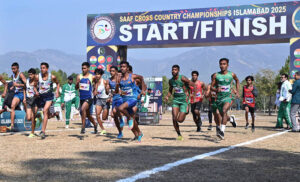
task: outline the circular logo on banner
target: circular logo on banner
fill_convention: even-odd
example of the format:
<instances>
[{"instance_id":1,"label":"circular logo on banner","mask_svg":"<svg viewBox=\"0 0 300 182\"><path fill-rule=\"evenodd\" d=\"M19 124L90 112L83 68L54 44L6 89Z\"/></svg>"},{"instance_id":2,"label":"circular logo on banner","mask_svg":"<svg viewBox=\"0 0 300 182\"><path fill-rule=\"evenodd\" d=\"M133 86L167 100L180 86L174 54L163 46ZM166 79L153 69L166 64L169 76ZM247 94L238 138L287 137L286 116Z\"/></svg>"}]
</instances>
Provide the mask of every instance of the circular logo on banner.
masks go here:
<instances>
[{"instance_id":1,"label":"circular logo on banner","mask_svg":"<svg viewBox=\"0 0 300 182\"><path fill-rule=\"evenodd\" d=\"M300 7L298 7L294 12L292 17L292 21L293 27L294 27L296 31L300 32Z\"/></svg>"},{"instance_id":2,"label":"circular logo on banner","mask_svg":"<svg viewBox=\"0 0 300 182\"><path fill-rule=\"evenodd\" d=\"M99 56L98 58L98 62L101 64L103 64L105 61L105 57L103 56Z\"/></svg>"},{"instance_id":3,"label":"circular logo on banner","mask_svg":"<svg viewBox=\"0 0 300 182\"><path fill-rule=\"evenodd\" d=\"M111 56L107 56L106 59L107 62L110 63L113 61L113 57Z\"/></svg>"},{"instance_id":4,"label":"circular logo on banner","mask_svg":"<svg viewBox=\"0 0 300 182\"><path fill-rule=\"evenodd\" d=\"M290 77L291 76L293 78L295 78L295 73L299 70L292 70L291 73Z\"/></svg>"},{"instance_id":5,"label":"circular logo on banner","mask_svg":"<svg viewBox=\"0 0 300 182\"><path fill-rule=\"evenodd\" d=\"M296 49L294 52L294 55L296 58L300 58L300 49Z\"/></svg>"},{"instance_id":6,"label":"circular logo on banner","mask_svg":"<svg viewBox=\"0 0 300 182\"><path fill-rule=\"evenodd\" d=\"M95 65L91 65L90 67L90 71L94 73L96 68L98 67Z\"/></svg>"},{"instance_id":7,"label":"circular logo on banner","mask_svg":"<svg viewBox=\"0 0 300 182\"><path fill-rule=\"evenodd\" d=\"M116 28L114 23L113 20L109 17L102 16L94 19L92 23L91 22L90 30L92 37L96 42L103 44L109 42L114 36Z\"/></svg>"},{"instance_id":8,"label":"circular logo on banner","mask_svg":"<svg viewBox=\"0 0 300 182\"><path fill-rule=\"evenodd\" d=\"M300 68L300 59L295 59L294 61L294 65L296 68Z\"/></svg>"},{"instance_id":9,"label":"circular logo on banner","mask_svg":"<svg viewBox=\"0 0 300 182\"><path fill-rule=\"evenodd\" d=\"M90 63L95 64L97 61L97 57L95 56L91 56L90 59Z\"/></svg>"},{"instance_id":10,"label":"circular logo on banner","mask_svg":"<svg viewBox=\"0 0 300 182\"><path fill-rule=\"evenodd\" d=\"M101 69L105 71L105 66L104 65L100 65L99 64L98 69Z\"/></svg>"},{"instance_id":11,"label":"circular logo on banner","mask_svg":"<svg viewBox=\"0 0 300 182\"><path fill-rule=\"evenodd\" d=\"M98 54L100 55L104 55L105 53L105 48L101 47L99 48L98 49Z\"/></svg>"}]
</instances>

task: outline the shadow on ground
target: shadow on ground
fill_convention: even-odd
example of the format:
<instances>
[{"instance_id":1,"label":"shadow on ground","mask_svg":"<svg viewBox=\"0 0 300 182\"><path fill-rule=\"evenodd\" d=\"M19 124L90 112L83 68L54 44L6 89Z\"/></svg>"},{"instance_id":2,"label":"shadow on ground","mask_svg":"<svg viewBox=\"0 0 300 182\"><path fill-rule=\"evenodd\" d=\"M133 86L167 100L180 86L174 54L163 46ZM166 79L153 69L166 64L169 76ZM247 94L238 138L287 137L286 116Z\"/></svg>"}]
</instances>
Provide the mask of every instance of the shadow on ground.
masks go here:
<instances>
[{"instance_id":1,"label":"shadow on ground","mask_svg":"<svg viewBox=\"0 0 300 182\"><path fill-rule=\"evenodd\" d=\"M27 160L19 164L24 170L25 175L7 175L0 172L0 181L60 181L114 181L118 179L129 177L142 171L161 166L161 165L208 152L218 150L218 147L191 147L169 146L151 146L135 145L137 146L120 147L113 151L100 151L80 152L78 159L70 158L58 158L48 159L44 158ZM299 178L300 165L299 161L300 157L300 153L292 153L280 151L261 149L257 149L245 147L240 147L215 156L216 157L200 160L171 169L170 171L158 173L142 181L297 181Z\"/></svg>"}]
</instances>

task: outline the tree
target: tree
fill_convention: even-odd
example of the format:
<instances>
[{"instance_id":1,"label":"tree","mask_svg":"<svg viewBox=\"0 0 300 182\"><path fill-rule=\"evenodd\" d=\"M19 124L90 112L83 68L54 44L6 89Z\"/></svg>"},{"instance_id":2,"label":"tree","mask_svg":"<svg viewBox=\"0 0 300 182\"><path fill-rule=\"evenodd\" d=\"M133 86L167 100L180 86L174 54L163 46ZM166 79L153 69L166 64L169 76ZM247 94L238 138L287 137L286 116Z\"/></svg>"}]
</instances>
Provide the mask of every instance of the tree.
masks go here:
<instances>
[{"instance_id":1,"label":"tree","mask_svg":"<svg viewBox=\"0 0 300 182\"><path fill-rule=\"evenodd\" d=\"M257 100L263 103L264 112L265 112L267 100L269 99L269 105L268 107L269 111L269 115L271 115L272 97L272 96L276 94L276 90L277 90L275 79L276 79L276 74L274 71L267 69L263 69L255 75L256 84L259 94L259 95L257 98Z\"/></svg>"},{"instance_id":2,"label":"tree","mask_svg":"<svg viewBox=\"0 0 300 182\"><path fill-rule=\"evenodd\" d=\"M163 104L166 105L171 105L173 99L172 95L171 98L170 96L168 102L166 103L164 99L167 94L168 94L169 90L169 79L165 76L163 76Z\"/></svg>"},{"instance_id":3,"label":"tree","mask_svg":"<svg viewBox=\"0 0 300 182\"><path fill-rule=\"evenodd\" d=\"M283 66L282 67L279 71L278 75L276 77L275 82L278 83L282 80L280 80L280 75L283 74L288 74L289 76L290 64L290 57L289 55L285 62L285 65Z\"/></svg>"}]
</instances>

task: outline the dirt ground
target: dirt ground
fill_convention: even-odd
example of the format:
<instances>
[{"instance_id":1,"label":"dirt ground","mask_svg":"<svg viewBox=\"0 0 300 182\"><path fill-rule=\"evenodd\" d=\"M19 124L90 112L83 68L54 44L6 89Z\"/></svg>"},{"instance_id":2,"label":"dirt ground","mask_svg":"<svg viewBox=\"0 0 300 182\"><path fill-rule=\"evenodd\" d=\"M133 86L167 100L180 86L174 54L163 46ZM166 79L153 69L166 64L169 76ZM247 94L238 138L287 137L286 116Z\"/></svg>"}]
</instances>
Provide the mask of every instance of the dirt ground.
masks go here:
<instances>
[{"instance_id":1,"label":"dirt ground","mask_svg":"<svg viewBox=\"0 0 300 182\"><path fill-rule=\"evenodd\" d=\"M144 136L140 144L132 140L133 134L124 126L124 139L117 139L117 128L107 128L108 134L104 136L92 134L93 129L88 129L85 135L80 134L80 120L72 121L70 129L64 129L64 122L50 121L46 133L47 137L44 141L37 138L28 138L28 133L6 133L0 135L0 181L114 181L132 176L144 171L186 158L205 153L279 132L273 128L276 121L276 116L257 116L256 130L253 134L250 129L244 130L245 120L242 112L234 112L237 118L238 128L233 128L228 122L225 134L225 140L217 140L215 129L211 131L207 130L208 122L204 121L202 132L198 133L190 114L184 123L180 124L184 141L176 141L176 133L172 125L170 113L165 114L159 125L153 126L140 126ZM230 150L220 154L173 168L165 172L160 172L140 181L300 181L300 133L289 132L282 135Z\"/></svg>"}]
</instances>

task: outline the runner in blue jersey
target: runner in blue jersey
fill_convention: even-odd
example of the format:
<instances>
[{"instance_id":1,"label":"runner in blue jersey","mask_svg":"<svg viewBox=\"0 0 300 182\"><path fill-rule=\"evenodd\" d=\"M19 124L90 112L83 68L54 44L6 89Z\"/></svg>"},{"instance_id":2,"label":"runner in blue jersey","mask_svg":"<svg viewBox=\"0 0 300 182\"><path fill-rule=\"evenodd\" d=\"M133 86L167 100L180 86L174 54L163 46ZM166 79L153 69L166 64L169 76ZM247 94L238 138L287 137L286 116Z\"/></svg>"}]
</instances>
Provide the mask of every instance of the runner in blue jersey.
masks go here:
<instances>
[{"instance_id":1,"label":"runner in blue jersey","mask_svg":"<svg viewBox=\"0 0 300 182\"><path fill-rule=\"evenodd\" d=\"M88 62L84 62L83 64L82 62L82 74L79 74L77 77L76 85L76 89L79 89L80 103L80 110L82 123L81 134L84 134L85 132L85 125L86 117L93 123L94 127L94 133L97 134L97 124L94 119L91 115L90 111L90 107L93 103L93 84L95 81L95 77L91 74L89 73L90 65Z\"/></svg>"},{"instance_id":2,"label":"runner in blue jersey","mask_svg":"<svg viewBox=\"0 0 300 182\"><path fill-rule=\"evenodd\" d=\"M42 130L39 135L43 140L45 137L45 132L48 120L50 114L49 109L54 99L53 88L53 83L56 83L57 87L56 88L56 92L55 97L57 98L60 96L59 93L60 84L55 76L48 72L49 66L49 64L45 62L42 62L40 66L41 73L35 76L37 77L35 78L38 83L38 89L39 91L37 100L37 104L38 108L43 109L43 119Z\"/></svg>"},{"instance_id":3,"label":"runner in blue jersey","mask_svg":"<svg viewBox=\"0 0 300 182\"><path fill-rule=\"evenodd\" d=\"M133 130L133 131L136 135L137 138L138 136L138 141L140 142L143 135L139 128L135 119L134 114L133 107L136 106L137 102L137 98L135 94L134 95L135 80L140 79L143 87L142 90L145 91L145 86L143 77L139 75L133 74L129 74L128 69L129 63L123 60L120 64L121 72L121 77L117 82L119 85L118 84L116 88L117 92L120 87L121 91L121 95L123 99L123 104L118 107L119 111L121 112L127 117L129 129Z\"/></svg>"},{"instance_id":4,"label":"runner in blue jersey","mask_svg":"<svg viewBox=\"0 0 300 182\"><path fill-rule=\"evenodd\" d=\"M26 98L24 101L24 96L26 84L26 78L24 74L19 70L19 64L15 62L15 63L12 64L11 68L13 73L12 77L13 81L13 87L9 88L10 90L15 89L15 92L14 97L12 101L11 110L11 126L7 128L10 129L8 130L14 131L15 110L15 108L22 102L24 103L25 111L26 109L26 103L25 105Z\"/></svg>"},{"instance_id":5,"label":"runner in blue jersey","mask_svg":"<svg viewBox=\"0 0 300 182\"><path fill-rule=\"evenodd\" d=\"M122 130L123 130L124 123L122 117L120 113L117 109L119 106L123 104L123 100L119 92L116 92L117 79L118 75L118 68L115 66L111 66L110 69L111 78L109 80L109 84L106 90L107 93L109 93L109 89L110 90L112 97L112 109L114 121L119 133L117 137L118 138L122 138L123 136Z\"/></svg>"}]
</instances>

